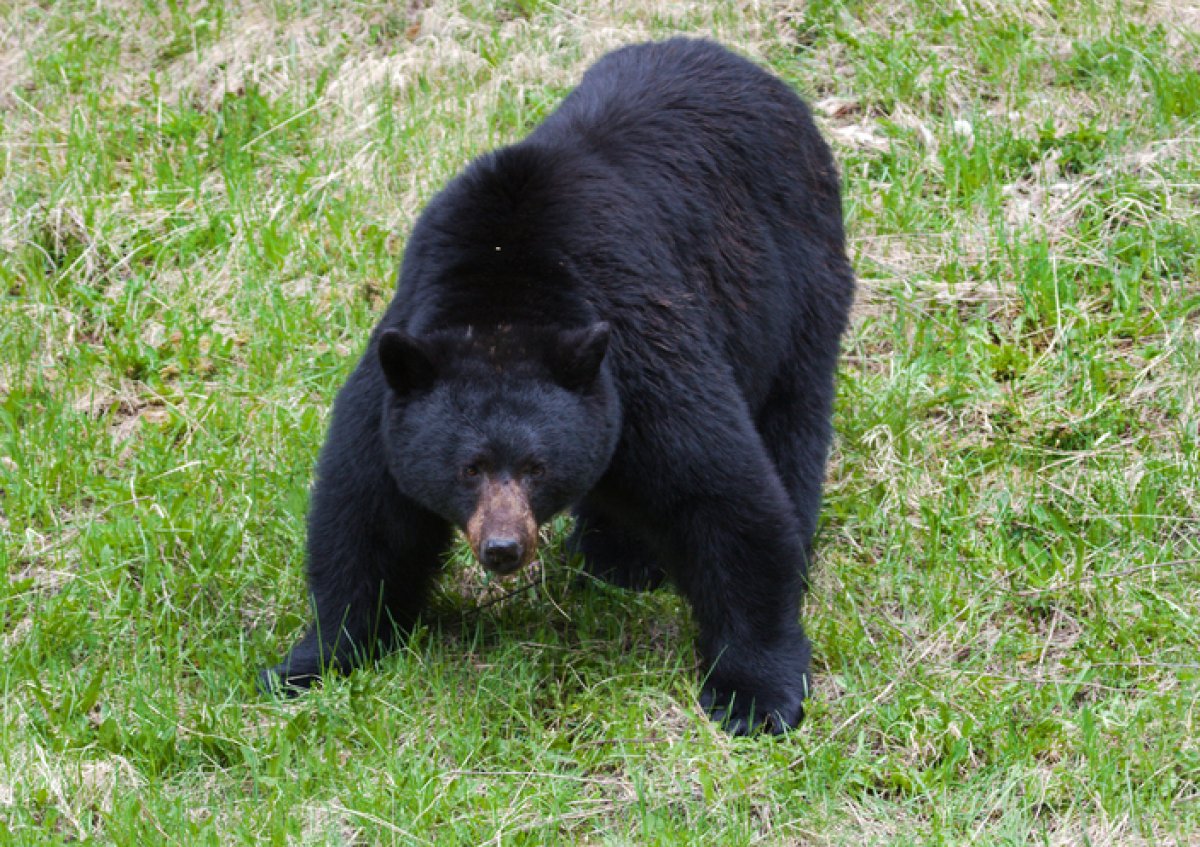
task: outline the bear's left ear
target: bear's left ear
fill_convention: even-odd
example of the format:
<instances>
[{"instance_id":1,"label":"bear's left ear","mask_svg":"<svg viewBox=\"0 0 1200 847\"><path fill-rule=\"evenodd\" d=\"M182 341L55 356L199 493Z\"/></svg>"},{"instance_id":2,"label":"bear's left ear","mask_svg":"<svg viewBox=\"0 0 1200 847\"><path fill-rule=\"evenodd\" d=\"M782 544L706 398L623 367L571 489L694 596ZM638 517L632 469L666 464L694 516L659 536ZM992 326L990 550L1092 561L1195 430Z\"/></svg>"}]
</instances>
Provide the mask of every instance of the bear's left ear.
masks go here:
<instances>
[{"instance_id":1,"label":"bear's left ear","mask_svg":"<svg viewBox=\"0 0 1200 847\"><path fill-rule=\"evenodd\" d=\"M596 378L607 350L610 336L610 328L608 322L598 322L587 327L561 331L556 338L551 356L550 367L560 385L570 390L582 389L590 385Z\"/></svg>"},{"instance_id":2,"label":"bear's left ear","mask_svg":"<svg viewBox=\"0 0 1200 847\"><path fill-rule=\"evenodd\" d=\"M394 392L401 396L430 387L434 381L436 370L428 349L420 340L397 330L390 329L383 332L379 338L378 351L379 360L388 383Z\"/></svg>"}]
</instances>

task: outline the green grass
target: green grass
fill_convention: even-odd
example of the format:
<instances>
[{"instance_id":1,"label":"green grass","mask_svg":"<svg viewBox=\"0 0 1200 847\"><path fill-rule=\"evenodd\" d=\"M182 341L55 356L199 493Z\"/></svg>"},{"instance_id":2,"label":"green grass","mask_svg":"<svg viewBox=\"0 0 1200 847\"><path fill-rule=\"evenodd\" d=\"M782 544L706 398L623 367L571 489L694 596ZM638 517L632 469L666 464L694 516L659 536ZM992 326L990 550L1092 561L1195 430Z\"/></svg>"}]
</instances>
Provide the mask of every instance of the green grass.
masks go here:
<instances>
[{"instance_id":1,"label":"green grass","mask_svg":"<svg viewBox=\"0 0 1200 847\"><path fill-rule=\"evenodd\" d=\"M1041 2L578 3L310 2L164 4L64 2L0 6L0 773L0 843L241 844L1200 844L1200 452L1200 21L1193 4L1056 0ZM771 67L811 101L840 161L860 297L844 357L817 572L805 614L815 647L816 690L804 725L787 739L728 739L699 709L688 611L675 595L576 589L555 523L542 562L517 591L486 581L458 549L430 619L404 651L293 703L273 702L254 692L253 673L286 650L308 619L301 556L308 481L332 400L389 294L406 235L422 204L474 154L519 137L552 110L589 62L613 45L680 32L716 36Z\"/></svg>"}]
</instances>

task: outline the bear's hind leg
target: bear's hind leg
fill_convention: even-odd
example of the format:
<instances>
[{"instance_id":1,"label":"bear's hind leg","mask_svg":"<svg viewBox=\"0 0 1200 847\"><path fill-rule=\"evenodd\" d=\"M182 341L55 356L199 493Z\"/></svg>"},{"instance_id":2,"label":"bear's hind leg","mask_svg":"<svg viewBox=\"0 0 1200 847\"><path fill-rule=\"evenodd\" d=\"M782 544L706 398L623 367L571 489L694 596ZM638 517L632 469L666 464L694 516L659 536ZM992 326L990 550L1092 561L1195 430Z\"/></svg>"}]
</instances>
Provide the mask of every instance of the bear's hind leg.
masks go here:
<instances>
[{"instance_id":1,"label":"bear's hind leg","mask_svg":"<svg viewBox=\"0 0 1200 847\"><path fill-rule=\"evenodd\" d=\"M798 380L792 374L785 374L778 379L757 417L756 426L764 446L792 503L798 522L804 553L801 572L807 580L813 540L817 529L828 450L832 436L831 413L833 388L831 379Z\"/></svg>"},{"instance_id":2,"label":"bear's hind leg","mask_svg":"<svg viewBox=\"0 0 1200 847\"><path fill-rule=\"evenodd\" d=\"M583 554L585 571L594 578L627 590L638 591L649 591L660 587L666 577L665 572L649 551L645 542L631 531L598 511L585 505L576 509L576 525L567 542L569 552Z\"/></svg>"}]
</instances>

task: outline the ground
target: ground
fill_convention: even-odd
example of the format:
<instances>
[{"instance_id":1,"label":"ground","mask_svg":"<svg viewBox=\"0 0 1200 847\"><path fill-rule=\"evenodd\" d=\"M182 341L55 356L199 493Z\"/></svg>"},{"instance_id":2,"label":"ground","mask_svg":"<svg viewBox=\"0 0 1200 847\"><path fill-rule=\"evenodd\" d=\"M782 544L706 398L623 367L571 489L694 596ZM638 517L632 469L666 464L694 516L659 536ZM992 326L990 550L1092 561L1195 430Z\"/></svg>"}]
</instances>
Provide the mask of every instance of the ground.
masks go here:
<instances>
[{"instance_id":1,"label":"ground","mask_svg":"<svg viewBox=\"0 0 1200 847\"><path fill-rule=\"evenodd\" d=\"M1200 6L1190 2L734 3L358 3L65 3L5 5L0 14L0 549L6 580L0 584L0 833L11 843L373 843L1072 844L1200 844L1197 678L1200 674L1200 388ZM516 587L484 581L459 547L432 621L402 653L294 704L260 699L251 678L307 620L300 562L306 489L331 400L388 296L407 231L422 203L474 154L522 135L555 105L594 58L618 44L681 32L714 35L786 77L812 104L843 168L850 242L862 285L843 364L825 512L808 612L816 686L805 723L788 739L729 740L706 721L696 700L688 616L677 597L578 592L561 521L547 534L541 565Z\"/></svg>"}]
</instances>

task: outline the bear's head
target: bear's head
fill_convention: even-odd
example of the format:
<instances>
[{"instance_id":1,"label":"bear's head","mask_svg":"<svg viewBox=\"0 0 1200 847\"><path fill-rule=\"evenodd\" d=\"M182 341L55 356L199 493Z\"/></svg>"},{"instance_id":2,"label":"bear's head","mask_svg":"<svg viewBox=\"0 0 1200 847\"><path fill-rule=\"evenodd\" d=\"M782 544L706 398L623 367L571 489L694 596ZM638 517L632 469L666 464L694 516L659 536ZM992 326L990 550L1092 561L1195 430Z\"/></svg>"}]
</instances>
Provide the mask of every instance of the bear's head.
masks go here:
<instances>
[{"instance_id":1,"label":"bear's head","mask_svg":"<svg viewBox=\"0 0 1200 847\"><path fill-rule=\"evenodd\" d=\"M477 560L492 573L511 574L531 561L537 550L537 526L581 500L607 469L617 443L620 425L620 406L606 358L610 333L606 322L583 327L550 329L520 325L442 330L415 336L396 329L385 329L378 338L377 356L389 388L384 417L384 437L389 470L403 494L464 530Z\"/></svg>"}]
</instances>

